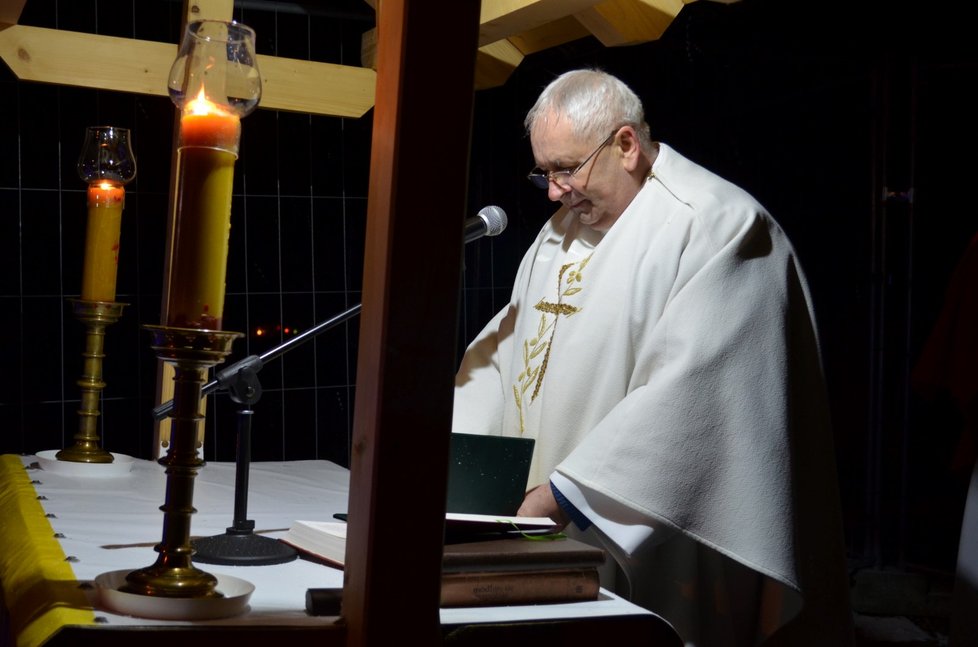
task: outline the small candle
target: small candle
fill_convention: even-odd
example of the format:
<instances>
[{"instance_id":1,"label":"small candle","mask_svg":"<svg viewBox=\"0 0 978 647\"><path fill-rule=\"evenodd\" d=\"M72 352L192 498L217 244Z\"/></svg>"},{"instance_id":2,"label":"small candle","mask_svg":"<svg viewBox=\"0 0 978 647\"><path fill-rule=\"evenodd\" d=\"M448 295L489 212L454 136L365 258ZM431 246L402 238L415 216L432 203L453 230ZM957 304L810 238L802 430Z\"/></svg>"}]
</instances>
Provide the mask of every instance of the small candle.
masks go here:
<instances>
[{"instance_id":1,"label":"small candle","mask_svg":"<svg viewBox=\"0 0 978 647\"><path fill-rule=\"evenodd\" d=\"M87 190L88 210L88 217L83 267L81 296L81 300L111 302L115 300L122 211L124 206L124 187L108 182L92 183Z\"/></svg>"},{"instance_id":2,"label":"small candle","mask_svg":"<svg viewBox=\"0 0 978 647\"><path fill-rule=\"evenodd\" d=\"M186 105L180 120L180 140L177 165L177 182L167 300L166 321L168 326L220 330L222 326L228 250L233 173L240 133L240 120L238 116L207 100L202 93Z\"/></svg>"}]
</instances>

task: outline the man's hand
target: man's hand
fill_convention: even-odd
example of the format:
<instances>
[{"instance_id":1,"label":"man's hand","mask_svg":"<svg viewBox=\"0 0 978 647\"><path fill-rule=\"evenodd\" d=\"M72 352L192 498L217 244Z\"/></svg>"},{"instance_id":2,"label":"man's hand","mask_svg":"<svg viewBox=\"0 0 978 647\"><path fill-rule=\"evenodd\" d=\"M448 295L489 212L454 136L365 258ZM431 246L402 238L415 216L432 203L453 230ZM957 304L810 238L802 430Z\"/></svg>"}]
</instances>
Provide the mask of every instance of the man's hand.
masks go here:
<instances>
[{"instance_id":1,"label":"man's hand","mask_svg":"<svg viewBox=\"0 0 978 647\"><path fill-rule=\"evenodd\" d=\"M536 517L548 517L557 523L557 531L561 530L569 523L570 519L556 501L551 490L550 483L546 482L530 490L526 495L522 504L517 512L517 516Z\"/></svg>"}]
</instances>

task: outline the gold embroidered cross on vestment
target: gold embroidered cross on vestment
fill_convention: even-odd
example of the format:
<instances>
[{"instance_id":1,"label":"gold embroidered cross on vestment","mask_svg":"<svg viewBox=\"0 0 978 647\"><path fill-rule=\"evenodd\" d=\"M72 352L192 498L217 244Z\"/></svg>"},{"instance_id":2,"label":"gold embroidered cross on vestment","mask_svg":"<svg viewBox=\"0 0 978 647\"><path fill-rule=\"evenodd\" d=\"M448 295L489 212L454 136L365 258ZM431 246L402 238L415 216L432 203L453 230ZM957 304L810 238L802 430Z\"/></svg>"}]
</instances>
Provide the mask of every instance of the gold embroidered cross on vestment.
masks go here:
<instances>
[{"instance_id":1,"label":"gold embroidered cross on vestment","mask_svg":"<svg viewBox=\"0 0 978 647\"><path fill-rule=\"evenodd\" d=\"M557 279L557 299L556 303L541 299L533 308L541 313L536 335L523 341L523 354L524 370L519 374L517 384L513 384L513 392L520 420L520 435L525 431L524 407L532 403L536 398L540 391L550 358L552 344L560 316L572 316L582 309L563 300L582 291L583 271L591 259L590 255L583 260L561 266ZM523 399L532 384L533 389L528 403ZM542 359L538 365L534 362L542 354Z\"/></svg>"}]
</instances>

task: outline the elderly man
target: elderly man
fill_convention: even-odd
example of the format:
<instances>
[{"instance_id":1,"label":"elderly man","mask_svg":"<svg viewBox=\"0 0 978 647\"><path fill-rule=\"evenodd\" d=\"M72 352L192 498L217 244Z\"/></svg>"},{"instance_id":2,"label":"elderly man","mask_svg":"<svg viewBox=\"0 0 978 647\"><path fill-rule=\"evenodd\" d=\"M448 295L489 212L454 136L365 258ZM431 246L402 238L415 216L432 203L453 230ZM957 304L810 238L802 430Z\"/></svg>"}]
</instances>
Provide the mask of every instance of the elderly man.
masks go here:
<instances>
[{"instance_id":1,"label":"elderly man","mask_svg":"<svg viewBox=\"0 0 978 647\"><path fill-rule=\"evenodd\" d=\"M605 585L668 619L689 645L849 645L852 632L834 459L814 316L804 275L788 238L764 208L746 192L651 139L640 100L621 80L597 70L576 70L560 76L545 89L525 119L537 167L528 178L562 206L543 227L520 265L511 299L468 347L456 379L454 432L531 436L537 440L528 492L519 514L551 517L567 525L567 532L608 549L619 569Z\"/></svg>"}]
</instances>

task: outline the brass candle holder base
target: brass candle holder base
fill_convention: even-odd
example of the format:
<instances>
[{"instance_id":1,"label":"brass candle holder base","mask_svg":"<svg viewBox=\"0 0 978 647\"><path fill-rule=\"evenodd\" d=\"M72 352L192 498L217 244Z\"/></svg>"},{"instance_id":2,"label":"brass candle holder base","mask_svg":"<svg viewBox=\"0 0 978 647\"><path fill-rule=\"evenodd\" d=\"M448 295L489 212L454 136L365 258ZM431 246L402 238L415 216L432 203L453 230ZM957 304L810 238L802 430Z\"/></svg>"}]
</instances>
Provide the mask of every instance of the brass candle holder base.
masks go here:
<instances>
[{"instance_id":1,"label":"brass candle holder base","mask_svg":"<svg viewBox=\"0 0 978 647\"><path fill-rule=\"evenodd\" d=\"M79 429L73 438L74 444L56 453L57 460L90 463L113 463L113 456L99 445L100 438L96 431L100 413L99 406L100 394L106 385L102 378L102 364L104 356L104 339L106 327L116 322L120 318L126 303L68 299L72 303L74 316L86 326L86 336L82 374L77 383L81 389L81 401L79 411Z\"/></svg>"},{"instance_id":2,"label":"brass candle holder base","mask_svg":"<svg viewBox=\"0 0 978 647\"><path fill-rule=\"evenodd\" d=\"M159 358L174 365L174 388L170 443L167 453L158 462L166 468L166 499L161 509L164 513L162 541L154 548L160 554L154 565L128 573L123 591L149 596L195 598L220 597L216 589L217 577L196 568L192 563L193 548L190 539L191 516L195 511L193 504L193 485L198 469L205 463L198 455L196 439L203 385L209 368L223 361L230 352L233 341L242 333L200 329L189 329L159 326L145 326L153 335L152 347Z\"/></svg>"}]
</instances>

